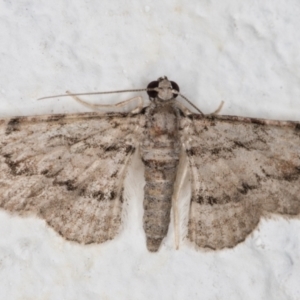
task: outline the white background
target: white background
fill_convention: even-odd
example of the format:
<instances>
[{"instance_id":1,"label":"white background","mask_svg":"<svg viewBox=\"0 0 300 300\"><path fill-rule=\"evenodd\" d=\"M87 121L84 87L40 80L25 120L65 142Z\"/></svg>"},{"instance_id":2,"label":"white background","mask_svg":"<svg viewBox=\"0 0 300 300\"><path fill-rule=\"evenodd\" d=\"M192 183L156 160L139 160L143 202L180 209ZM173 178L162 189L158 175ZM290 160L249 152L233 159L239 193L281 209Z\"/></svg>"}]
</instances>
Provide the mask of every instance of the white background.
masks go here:
<instances>
[{"instance_id":1,"label":"white background","mask_svg":"<svg viewBox=\"0 0 300 300\"><path fill-rule=\"evenodd\" d=\"M60 94L68 90L74 92L88 92L145 87L151 81L163 75L178 83L182 93L206 113L214 111L221 101L225 102L222 114L300 121L300 2L296 0L266 0L262 1L244 0L138 1L86 0L62 1L62 0L0 1L0 117L87 111L85 107L67 98L36 101L39 97ZM133 167L128 179L128 214L122 233L112 241L101 245L83 246L65 241L46 225L42 219L14 217L0 210L0 299L7 299L228 299L300 299L300 220L287 221L281 218L261 222L259 228L243 243L233 249L216 252L197 251L186 243L182 243L179 250L175 250L171 232L158 253L149 253L146 248L142 224L142 189L136 179L142 177L139 166ZM130 98L133 94L118 95L107 97L84 98L99 103L117 102Z\"/></svg>"}]
</instances>

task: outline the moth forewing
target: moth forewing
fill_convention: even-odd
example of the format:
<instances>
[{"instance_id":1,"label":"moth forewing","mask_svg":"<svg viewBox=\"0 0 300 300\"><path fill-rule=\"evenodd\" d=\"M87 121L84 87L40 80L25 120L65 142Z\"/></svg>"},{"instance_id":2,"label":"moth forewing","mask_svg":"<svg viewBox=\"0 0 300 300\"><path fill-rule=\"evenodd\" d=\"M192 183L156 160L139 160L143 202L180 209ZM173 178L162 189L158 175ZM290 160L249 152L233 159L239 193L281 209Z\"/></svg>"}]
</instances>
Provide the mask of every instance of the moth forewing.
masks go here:
<instances>
[{"instance_id":1,"label":"moth forewing","mask_svg":"<svg viewBox=\"0 0 300 300\"><path fill-rule=\"evenodd\" d=\"M263 120L230 116L192 116L186 133L189 137L187 149L193 181L192 185L191 214L189 225L189 238L199 246L214 249L221 249L225 247L232 247L244 240L257 226L261 217L267 217L275 213L287 216L300 215L300 148L299 123Z\"/></svg>"}]
</instances>

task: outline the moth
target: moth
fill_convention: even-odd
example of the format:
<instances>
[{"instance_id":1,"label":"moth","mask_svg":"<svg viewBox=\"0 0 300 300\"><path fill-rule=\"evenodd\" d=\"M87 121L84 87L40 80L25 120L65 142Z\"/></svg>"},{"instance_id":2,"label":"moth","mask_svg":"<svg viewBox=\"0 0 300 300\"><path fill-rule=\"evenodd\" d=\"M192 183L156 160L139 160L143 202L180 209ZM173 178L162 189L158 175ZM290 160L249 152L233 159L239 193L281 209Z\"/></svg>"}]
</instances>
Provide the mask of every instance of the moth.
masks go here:
<instances>
[{"instance_id":1,"label":"moth","mask_svg":"<svg viewBox=\"0 0 300 300\"><path fill-rule=\"evenodd\" d=\"M180 94L178 84L163 77L148 84L147 90L151 104L126 113L115 112L102 114L96 112L68 115L21 117L0 120L0 208L22 215L32 214L42 218L64 238L84 244L104 242L113 238L120 230L123 201L123 183L133 153L138 150L145 168L144 207L143 224L148 249L153 252L157 251L168 231L172 204L174 212L178 195L184 179L188 175L191 181L192 195L190 203L187 238L200 248L220 249L233 247L244 240L257 226L261 218L279 214L288 217L297 217L300 213L300 122L277 121L213 114L193 113L177 101L176 97ZM182 169L178 167L184 157L187 162Z\"/></svg>"}]
</instances>

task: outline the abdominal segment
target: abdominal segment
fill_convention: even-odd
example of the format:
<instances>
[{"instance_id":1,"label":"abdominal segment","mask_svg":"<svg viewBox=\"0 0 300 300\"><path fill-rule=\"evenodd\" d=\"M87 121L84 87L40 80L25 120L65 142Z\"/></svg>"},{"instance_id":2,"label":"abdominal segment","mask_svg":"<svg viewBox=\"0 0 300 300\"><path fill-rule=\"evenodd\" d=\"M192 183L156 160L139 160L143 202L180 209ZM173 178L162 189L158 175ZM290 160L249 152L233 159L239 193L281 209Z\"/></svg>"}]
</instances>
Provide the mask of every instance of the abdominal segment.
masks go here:
<instances>
[{"instance_id":1,"label":"abdominal segment","mask_svg":"<svg viewBox=\"0 0 300 300\"><path fill-rule=\"evenodd\" d=\"M144 207L144 213L143 222L147 240L147 247L149 251L153 252L157 251L163 239L167 234L170 221L170 215L172 200L173 189L176 173L177 161L174 161L173 166L167 169L163 168L154 168L148 165L145 166L145 172L146 184L144 190L145 194L143 203Z\"/></svg>"}]
</instances>

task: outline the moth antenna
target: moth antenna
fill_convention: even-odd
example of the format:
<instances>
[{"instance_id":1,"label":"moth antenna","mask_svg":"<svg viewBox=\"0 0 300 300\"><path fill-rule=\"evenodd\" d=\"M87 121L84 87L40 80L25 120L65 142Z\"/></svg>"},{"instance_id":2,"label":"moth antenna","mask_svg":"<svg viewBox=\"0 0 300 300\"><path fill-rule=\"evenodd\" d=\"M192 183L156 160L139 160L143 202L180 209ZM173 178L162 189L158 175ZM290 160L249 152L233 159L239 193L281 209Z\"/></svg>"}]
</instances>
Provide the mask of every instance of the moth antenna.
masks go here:
<instances>
[{"instance_id":1,"label":"moth antenna","mask_svg":"<svg viewBox=\"0 0 300 300\"><path fill-rule=\"evenodd\" d=\"M204 113L196 106L187 98L177 91L175 90L171 91L175 94L178 94L180 96L193 107L201 114L204 115Z\"/></svg>"},{"instance_id":2,"label":"moth antenna","mask_svg":"<svg viewBox=\"0 0 300 300\"><path fill-rule=\"evenodd\" d=\"M148 90L152 91L154 89L150 89L144 88L143 89L139 89L121 90L113 91L97 92L85 93L81 93L73 94L72 92L72 95L68 94L63 94L51 96L42 97L37 99L38 100L48 99L52 98L63 97L77 96L88 95L92 95L109 94L118 93L133 92L150 91Z\"/></svg>"}]
</instances>

